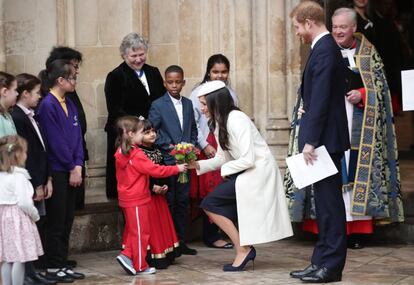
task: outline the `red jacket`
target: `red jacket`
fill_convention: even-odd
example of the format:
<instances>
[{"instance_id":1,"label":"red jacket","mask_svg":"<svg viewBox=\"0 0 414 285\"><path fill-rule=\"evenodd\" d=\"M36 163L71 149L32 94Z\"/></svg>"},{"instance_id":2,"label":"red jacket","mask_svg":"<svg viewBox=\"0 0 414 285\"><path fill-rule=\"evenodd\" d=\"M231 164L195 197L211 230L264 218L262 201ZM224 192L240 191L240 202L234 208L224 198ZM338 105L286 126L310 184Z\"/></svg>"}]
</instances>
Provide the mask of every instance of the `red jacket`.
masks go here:
<instances>
[{"instance_id":1,"label":"red jacket","mask_svg":"<svg viewBox=\"0 0 414 285\"><path fill-rule=\"evenodd\" d=\"M128 155L123 155L119 147L115 154L116 177L118 182L118 198L120 207L132 207L142 205L148 203L151 199L149 177L162 178L178 174L180 169L176 166L165 166L154 164L139 147L133 147Z\"/></svg>"}]
</instances>

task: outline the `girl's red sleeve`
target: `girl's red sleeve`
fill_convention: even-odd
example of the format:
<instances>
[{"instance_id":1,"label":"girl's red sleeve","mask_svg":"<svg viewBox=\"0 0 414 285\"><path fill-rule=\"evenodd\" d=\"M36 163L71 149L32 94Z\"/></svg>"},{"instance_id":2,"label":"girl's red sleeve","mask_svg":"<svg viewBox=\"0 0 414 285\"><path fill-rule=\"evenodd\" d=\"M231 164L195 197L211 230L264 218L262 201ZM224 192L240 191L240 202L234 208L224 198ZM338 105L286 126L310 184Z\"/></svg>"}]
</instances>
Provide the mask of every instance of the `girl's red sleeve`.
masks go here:
<instances>
[{"instance_id":1,"label":"girl's red sleeve","mask_svg":"<svg viewBox=\"0 0 414 285\"><path fill-rule=\"evenodd\" d=\"M151 176L155 178L163 178L178 174L179 173L179 169L177 165L169 166L159 165L154 163L142 152L138 152L134 157L131 162L132 165L135 170L143 174L145 174Z\"/></svg>"}]
</instances>

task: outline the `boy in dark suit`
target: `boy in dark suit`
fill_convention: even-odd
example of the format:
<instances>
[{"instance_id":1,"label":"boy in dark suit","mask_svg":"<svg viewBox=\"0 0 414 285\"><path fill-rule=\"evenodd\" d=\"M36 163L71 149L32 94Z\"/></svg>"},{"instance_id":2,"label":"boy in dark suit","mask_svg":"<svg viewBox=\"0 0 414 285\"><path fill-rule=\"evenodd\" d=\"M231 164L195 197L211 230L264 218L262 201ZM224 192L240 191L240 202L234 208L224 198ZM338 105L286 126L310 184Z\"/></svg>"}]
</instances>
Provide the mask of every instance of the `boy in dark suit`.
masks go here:
<instances>
[{"instance_id":1,"label":"boy in dark suit","mask_svg":"<svg viewBox=\"0 0 414 285\"><path fill-rule=\"evenodd\" d=\"M339 48L324 24L324 10L319 4L313 1L304 1L297 5L290 14L296 33L305 44L311 44L311 51L302 77L301 94L303 102L303 109L298 138L299 149L302 153L306 164L311 164L317 159L314 149L324 144L339 172L313 184L317 223L319 231L319 239L315 247L310 264L305 270L291 272L291 276L309 283L326 283L341 280L346 257L346 227L345 208L342 196L341 165L340 161L344 152L350 147L344 97L345 91L345 68Z\"/></svg>"},{"instance_id":2,"label":"boy in dark suit","mask_svg":"<svg viewBox=\"0 0 414 285\"><path fill-rule=\"evenodd\" d=\"M173 65L166 68L165 75L164 85L167 91L163 96L152 103L149 113L149 120L153 123L154 127L158 132L158 137L155 143L162 152L164 157L164 160L167 165L176 165L175 159L169 154L170 150L170 145L174 145L183 142L191 143L195 145L197 140L197 129L191 100L181 96L180 93L185 84L183 68ZM170 180L169 190L166 195L172 214L175 226L180 243L181 254L196 255L196 250L188 248L184 242L186 225L187 224L189 205L189 182L182 184L177 182L178 176L173 176Z\"/></svg>"}]
</instances>

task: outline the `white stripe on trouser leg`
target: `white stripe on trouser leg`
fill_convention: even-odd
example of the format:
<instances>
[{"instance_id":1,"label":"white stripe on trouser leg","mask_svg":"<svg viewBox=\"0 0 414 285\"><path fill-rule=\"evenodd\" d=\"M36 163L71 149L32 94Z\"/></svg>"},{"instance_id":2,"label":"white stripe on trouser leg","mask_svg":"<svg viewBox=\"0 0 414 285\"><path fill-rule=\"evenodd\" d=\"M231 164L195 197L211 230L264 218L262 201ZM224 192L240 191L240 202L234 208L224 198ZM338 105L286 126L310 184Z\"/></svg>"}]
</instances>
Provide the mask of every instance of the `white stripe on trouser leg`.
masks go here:
<instances>
[{"instance_id":1,"label":"white stripe on trouser leg","mask_svg":"<svg viewBox=\"0 0 414 285\"><path fill-rule=\"evenodd\" d=\"M139 210L137 206L136 209L136 219L137 223L138 239L138 251L139 267L139 271L143 270L142 269L141 248L141 238L140 225L139 214Z\"/></svg>"}]
</instances>

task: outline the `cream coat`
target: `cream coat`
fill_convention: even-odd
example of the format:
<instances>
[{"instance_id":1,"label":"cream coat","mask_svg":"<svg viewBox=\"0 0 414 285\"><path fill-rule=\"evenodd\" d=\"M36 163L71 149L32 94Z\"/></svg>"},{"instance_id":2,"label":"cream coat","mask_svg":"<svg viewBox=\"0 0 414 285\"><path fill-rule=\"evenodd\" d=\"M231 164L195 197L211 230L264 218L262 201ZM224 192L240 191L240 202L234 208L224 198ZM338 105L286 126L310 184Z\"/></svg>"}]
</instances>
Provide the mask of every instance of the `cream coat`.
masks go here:
<instances>
[{"instance_id":1,"label":"cream coat","mask_svg":"<svg viewBox=\"0 0 414 285\"><path fill-rule=\"evenodd\" d=\"M221 168L221 173L223 177L245 171L236 178L236 193L238 222L241 245L248 245L264 243L282 239L293 235L283 185L283 181L278 167L268 146L249 117L240 111L231 111L228 118L227 125L229 136L229 151L223 151L219 144L215 158L199 161L200 169L197 171L198 175ZM216 131L216 139L218 140Z\"/></svg>"}]
</instances>

